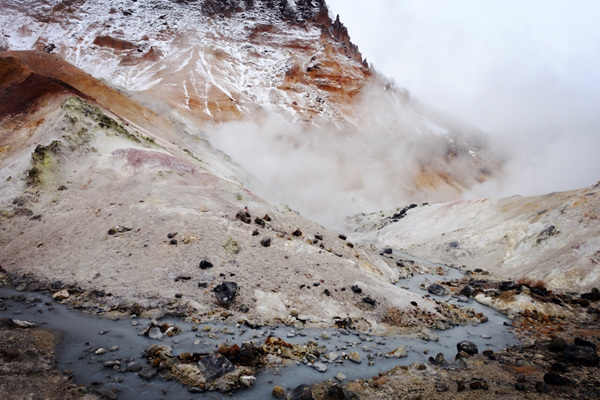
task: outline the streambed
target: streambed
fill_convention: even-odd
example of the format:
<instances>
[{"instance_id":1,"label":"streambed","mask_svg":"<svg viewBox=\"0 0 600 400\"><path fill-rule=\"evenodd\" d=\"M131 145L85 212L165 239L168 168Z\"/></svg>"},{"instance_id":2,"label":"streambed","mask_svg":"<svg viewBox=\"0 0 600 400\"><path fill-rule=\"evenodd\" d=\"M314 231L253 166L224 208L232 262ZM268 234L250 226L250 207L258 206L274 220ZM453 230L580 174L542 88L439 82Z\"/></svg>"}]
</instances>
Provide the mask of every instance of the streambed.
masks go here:
<instances>
[{"instance_id":1,"label":"streambed","mask_svg":"<svg viewBox=\"0 0 600 400\"><path fill-rule=\"evenodd\" d=\"M94 388L117 390L119 400L137 399L154 400L167 398L190 399L221 399L225 398L242 399L269 398L275 384L287 388L333 379L341 372L350 380L371 377L399 365L408 365L416 361L426 363L429 357L442 352L447 360L455 358L457 342L468 340L476 344L481 351L487 349L500 350L518 343L505 324L508 320L504 315L473 300L448 296L432 296L439 300L471 308L486 315L489 321L478 325L457 326L446 330L433 332L439 341L427 341L416 338L380 336L337 329L306 329L299 331L287 326L252 329L242 325L211 322L198 324L195 331L194 325L175 318L166 318L159 320L181 328L181 333L171 337L166 336L160 341L138 335L141 329L148 326L150 321L146 318L111 320L92 316L56 303L47 293L21 292L3 286L0 291L4 304L0 317L32 321L46 329L59 330L63 337L57 348L58 369L72 371L75 382ZM146 381L135 372L126 372L126 366L133 361L144 367L148 367L148 362L142 355L144 350L157 343L172 346L174 356L184 352L209 353L224 343L231 345L249 341L262 344L268 336L280 337L288 343L299 344L314 341L327 348L327 352L346 353L357 352L362 360L360 364L348 360L326 363L327 372L319 372L310 366L297 362L263 370L256 374L256 381L253 387L228 394L206 392L199 394L189 392L187 387L177 382L166 380L157 376ZM398 285L421 294L426 294L423 286L442 280L448 280L463 277L459 270L412 259L422 265L445 270L445 275L421 274L399 281ZM389 358L384 356L404 344L409 352L405 358ZM122 365L113 369L105 367L105 362L120 360ZM395 257L410 260L410 255L395 252Z\"/></svg>"}]
</instances>

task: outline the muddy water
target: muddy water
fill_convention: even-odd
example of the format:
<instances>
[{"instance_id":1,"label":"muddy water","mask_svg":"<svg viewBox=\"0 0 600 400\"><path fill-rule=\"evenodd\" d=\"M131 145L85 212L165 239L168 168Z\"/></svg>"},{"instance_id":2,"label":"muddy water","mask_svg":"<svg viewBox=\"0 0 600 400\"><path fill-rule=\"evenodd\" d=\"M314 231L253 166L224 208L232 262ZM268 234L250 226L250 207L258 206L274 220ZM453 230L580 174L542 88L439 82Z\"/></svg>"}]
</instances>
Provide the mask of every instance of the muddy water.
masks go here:
<instances>
[{"instance_id":1,"label":"muddy water","mask_svg":"<svg viewBox=\"0 0 600 400\"><path fill-rule=\"evenodd\" d=\"M289 327L262 328L253 330L243 326L212 323L198 325L198 331L192 331L192 325L169 317L160 321L181 327L182 333L173 337L166 337L160 342L173 347L174 356L183 352L210 352L223 343L236 344L252 340L259 344L269 336L280 337L291 343L303 344L310 340L327 347L327 352L347 353L358 352L363 360L359 365L350 361L328 363L325 374L299 362L259 372L254 387L228 395L216 393L191 394L186 386L157 377L150 380L141 379L135 372L124 372L127 362L136 361L144 367L148 366L141 352L158 341L137 334L149 323L148 319L126 319L115 321L94 317L56 303L47 295L40 293L22 293L6 287L0 289L0 295L4 300L4 307L0 312L0 316L32 321L48 329L60 330L64 337L57 349L58 369L71 370L75 381L93 388L109 388L118 390L118 398L123 400L144 398L148 400L172 398L183 399L220 399L224 398L245 399L268 398L275 385L291 388L303 383L311 384L327 379L333 379L341 371L348 379L369 378L398 365L407 365L416 361L425 363L429 357L442 352L449 361L456 355L456 343L462 340L471 340L482 350L487 349L499 350L518 343L505 324L507 320L503 315L472 300L464 303L449 295L436 298L481 312L489 318L488 322L475 326L470 325L434 332L440 341L426 341L419 339L400 337L382 337L365 333L359 335L334 329L308 329L299 332ZM425 294L422 286L438 281L461 277L460 271L445 268L447 275L423 274L398 282L399 286L407 287L418 293ZM409 357L398 359L385 357L386 353L393 351L401 345L406 345ZM106 361L122 360L122 366L117 370L103 367ZM440 267L415 258L420 264L435 268ZM395 253L396 258L411 259L408 255ZM107 351L102 354L95 354L100 347ZM324 339L322 332L327 332L331 339ZM206 326L210 327L210 332L203 331Z\"/></svg>"}]
</instances>

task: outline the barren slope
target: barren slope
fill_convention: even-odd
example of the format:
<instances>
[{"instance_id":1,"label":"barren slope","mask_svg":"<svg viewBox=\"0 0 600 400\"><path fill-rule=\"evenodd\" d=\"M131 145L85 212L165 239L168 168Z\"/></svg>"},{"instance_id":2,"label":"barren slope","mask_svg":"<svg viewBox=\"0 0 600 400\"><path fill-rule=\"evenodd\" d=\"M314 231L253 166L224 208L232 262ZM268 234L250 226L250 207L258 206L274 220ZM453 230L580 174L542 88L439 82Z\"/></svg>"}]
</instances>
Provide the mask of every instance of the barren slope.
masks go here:
<instances>
[{"instance_id":1,"label":"barren slope","mask_svg":"<svg viewBox=\"0 0 600 400\"><path fill-rule=\"evenodd\" d=\"M185 315L206 316L227 308L236 316L247 310L247 316L268 321L289 319L292 309L317 323L332 324L333 317L350 318L367 326L379 323L390 309L406 310L408 323L424 317L425 322L443 318L436 310L436 304L393 285L399 273L367 250L350 244L285 207L277 207L259 198L235 181L222 178L200 159L218 159L219 155L203 144L184 150L169 142L162 131L143 131L60 80L32 72L24 63L32 54L11 53L1 64L2 93L19 92L26 97L30 79L51 79L60 90L51 86L3 120L0 136L2 148L0 194L0 267L28 288L47 287L85 293L77 304L95 307L101 303L107 309L140 303L145 309L167 304L170 309ZM235 281L239 288L232 304L219 304L213 290L222 281ZM361 286L363 292L360 296L349 289L353 285ZM363 303L364 296L370 296L377 305ZM415 309L409 302L419 299L420 308ZM268 236L271 245L260 244ZM232 165L228 170L233 174L237 169Z\"/></svg>"},{"instance_id":2,"label":"barren slope","mask_svg":"<svg viewBox=\"0 0 600 400\"><path fill-rule=\"evenodd\" d=\"M357 232L352 238L357 241L376 242L379 246L388 245L421 257L473 270L479 268L503 279L527 278L535 281L542 280L551 288L581 292L600 285L600 185L584 189L532 197L517 196L508 198L468 200L442 204L425 205L410 209L401 217L401 210L354 217L349 223Z\"/></svg>"}]
</instances>

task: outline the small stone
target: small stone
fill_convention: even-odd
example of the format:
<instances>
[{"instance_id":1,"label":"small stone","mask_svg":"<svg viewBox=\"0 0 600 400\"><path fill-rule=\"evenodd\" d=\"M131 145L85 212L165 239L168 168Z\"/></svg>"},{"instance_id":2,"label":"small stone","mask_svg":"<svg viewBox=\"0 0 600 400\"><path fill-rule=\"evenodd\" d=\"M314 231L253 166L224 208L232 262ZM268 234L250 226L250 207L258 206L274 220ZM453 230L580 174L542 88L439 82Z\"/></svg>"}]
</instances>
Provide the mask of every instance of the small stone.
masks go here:
<instances>
[{"instance_id":1,"label":"small stone","mask_svg":"<svg viewBox=\"0 0 600 400\"><path fill-rule=\"evenodd\" d=\"M251 375L241 375L239 379L240 385L247 388L253 386L257 378Z\"/></svg>"},{"instance_id":2,"label":"small stone","mask_svg":"<svg viewBox=\"0 0 600 400\"><path fill-rule=\"evenodd\" d=\"M119 346L117 345L112 346L109 350L109 351L113 352L119 350Z\"/></svg>"},{"instance_id":3,"label":"small stone","mask_svg":"<svg viewBox=\"0 0 600 400\"><path fill-rule=\"evenodd\" d=\"M313 368L319 372L323 373L327 371L327 367L324 363L320 362L316 362L313 364Z\"/></svg>"},{"instance_id":4,"label":"small stone","mask_svg":"<svg viewBox=\"0 0 600 400\"><path fill-rule=\"evenodd\" d=\"M160 329L161 328L155 327L150 328L148 332L148 337L155 340L161 340L163 337L164 336Z\"/></svg>"},{"instance_id":5,"label":"small stone","mask_svg":"<svg viewBox=\"0 0 600 400\"><path fill-rule=\"evenodd\" d=\"M322 338L326 340L329 340L331 337L329 333L327 332L322 332L321 337Z\"/></svg>"},{"instance_id":6,"label":"small stone","mask_svg":"<svg viewBox=\"0 0 600 400\"><path fill-rule=\"evenodd\" d=\"M149 380L156 376L157 374L156 370L155 369L150 367L146 367L139 371L138 374L142 379Z\"/></svg>"},{"instance_id":7,"label":"small stone","mask_svg":"<svg viewBox=\"0 0 600 400\"><path fill-rule=\"evenodd\" d=\"M230 281L225 281L214 288L214 292L215 291L217 299L221 305L227 306L232 302L237 292L238 285L234 282Z\"/></svg>"},{"instance_id":8,"label":"small stone","mask_svg":"<svg viewBox=\"0 0 600 400\"><path fill-rule=\"evenodd\" d=\"M168 233L167 237L169 238L167 239L172 239L179 233L177 232L171 232L173 233Z\"/></svg>"},{"instance_id":9,"label":"small stone","mask_svg":"<svg viewBox=\"0 0 600 400\"><path fill-rule=\"evenodd\" d=\"M213 264L210 262L206 260L202 260L201 262L200 260L199 267L200 269L205 270L211 268L213 268Z\"/></svg>"},{"instance_id":10,"label":"small stone","mask_svg":"<svg viewBox=\"0 0 600 400\"><path fill-rule=\"evenodd\" d=\"M352 285L351 288L352 292L356 294L358 294L362 293L362 289L357 285Z\"/></svg>"},{"instance_id":11,"label":"small stone","mask_svg":"<svg viewBox=\"0 0 600 400\"><path fill-rule=\"evenodd\" d=\"M465 340L466 341L462 341L457 344L457 349L458 353L463 352L469 355L473 355L478 354L478 350L477 346L473 343Z\"/></svg>"},{"instance_id":12,"label":"small stone","mask_svg":"<svg viewBox=\"0 0 600 400\"><path fill-rule=\"evenodd\" d=\"M567 343L563 338L556 336L551 339L549 346L549 350L553 352L560 352L564 351L568 344Z\"/></svg>"},{"instance_id":13,"label":"small stone","mask_svg":"<svg viewBox=\"0 0 600 400\"><path fill-rule=\"evenodd\" d=\"M106 349L102 348L98 348L95 352L96 355L101 355L106 353L107 351Z\"/></svg>"},{"instance_id":14,"label":"small stone","mask_svg":"<svg viewBox=\"0 0 600 400\"><path fill-rule=\"evenodd\" d=\"M376 305L376 300L372 299L371 297L367 296L362 299L363 302L365 303L373 306Z\"/></svg>"},{"instance_id":15,"label":"small stone","mask_svg":"<svg viewBox=\"0 0 600 400\"><path fill-rule=\"evenodd\" d=\"M285 391L283 387L279 386L275 386L272 391L272 393L273 397L281 399L285 398Z\"/></svg>"},{"instance_id":16,"label":"small stone","mask_svg":"<svg viewBox=\"0 0 600 400\"><path fill-rule=\"evenodd\" d=\"M348 359L353 362L359 364L362 362L361 358L358 352L352 352L348 355Z\"/></svg>"},{"instance_id":17,"label":"small stone","mask_svg":"<svg viewBox=\"0 0 600 400\"><path fill-rule=\"evenodd\" d=\"M468 297L472 296L475 292L475 291L471 286L467 285L461 289L460 294L464 296Z\"/></svg>"},{"instance_id":18,"label":"small stone","mask_svg":"<svg viewBox=\"0 0 600 400\"><path fill-rule=\"evenodd\" d=\"M397 349L390 353L392 357L397 358L403 358L408 356L407 349L405 345L402 345L397 348Z\"/></svg>"},{"instance_id":19,"label":"small stone","mask_svg":"<svg viewBox=\"0 0 600 400\"><path fill-rule=\"evenodd\" d=\"M135 361L131 361L133 362L128 363L126 369L129 372L138 372L142 370L142 366L137 362Z\"/></svg>"},{"instance_id":20,"label":"small stone","mask_svg":"<svg viewBox=\"0 0 600 400\"><path fill-rule=\"evenodd\" d=\"M432 294L435 295L439 296L443 296L447 294L447 291L442 285L438 284L433 284L428 287L427 286L427 291Z\"/></svg>"},{"instance_id":21,"label":"small stone","mask_svg":"<svg viewBox=\"0 0 600 400\"><path fill-rule=\"evenodd\" d=\"M264 247L269 247L271 244L271 238L269 237L263 237L260 242L260 244Z\"/></svg>"},{"instance_id":22,"label":"small stone","mask_svg":"<svg viewBox=\"0 0 600 400\"><path fill-rule=\"evenodd\" d=\"M334 361L338 359L339 358L339 354L335 352L330 352L327 354L327 358L331 361Z\"/></svg>"},{"instance_id":23,"label":"small stone","mask_svg":"<svg viewBox=\"0 0 600 400\"><path fill-rule=\"evenodd\" d=\"M549 385L560 386L564 386L569 385L570 381L570 380L556 373L550 372L549 372L544 375L544 383L548 384Z\"/></svg>"},{"instance_id":24,"label":"small stone","mask_svg":"<svg viewBox=\"0 0 600 400\"><path fill-rule=\"evenodd\" d=\"M63 300L69 298L70 294L69 293L66 289L63 289L53 294L53 299L59 300Z\"/></svg>"},{"instance_id":25,"label":"small stone","mask_svg":"<svg viewBox=\"0 0 600 400\"><path fill-rule=\"evenodd\" d=\"M335 377L339 382L343 382L346 378L346 375L341 372L339 372Z\"/></svg>"},{"instance_id":26,"label":"small stone","mask_svg":"<svg viewBox=\"0 0 600 400\"><path fill-rule=\"evenodd\" d=\"M233 364L225 357L217 351L213 351L213 352L206 356L202 358L198 364L198 366L204 374L207 380L207 381L211 381L225 374L225 373L233 371L235 368Z\"/></svg>"},{"instance_id":27,"label":"small stone","mask_svg":"<svg viewBox=\"0 0 600 400\"><path fill-rule=\"evenodd\" d=\"M289 396L289 400L312 400L313 398L312 391L309 385L303 384L298 386L292 390Z\"/></svg>"}]
</instances>

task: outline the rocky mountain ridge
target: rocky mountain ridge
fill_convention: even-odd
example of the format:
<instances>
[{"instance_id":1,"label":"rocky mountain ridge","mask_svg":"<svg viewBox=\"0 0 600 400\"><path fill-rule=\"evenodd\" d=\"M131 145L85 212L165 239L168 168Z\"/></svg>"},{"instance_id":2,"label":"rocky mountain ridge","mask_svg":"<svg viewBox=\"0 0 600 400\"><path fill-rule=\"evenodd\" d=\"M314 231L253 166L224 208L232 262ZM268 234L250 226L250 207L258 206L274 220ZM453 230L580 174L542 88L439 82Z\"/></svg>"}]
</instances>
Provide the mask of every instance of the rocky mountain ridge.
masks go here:
<instances>
[{"instance_id":1,"label":"rocky mountain ridge","mask_svg":"<svg viewBox=\"0 0 600 400\"><path fill-rule=\"evenodd\" d=\"M179 1L157 0L147 2L86 0L72 1L47 0L33 4L16 0L4 0L0 3L5 11L0 17L1 32L10 50L43 50L57 54L73 65L117 88L154 111L182 124L195 135L220 128L224 122L238 121L255 123L262 127L273 116L284 121L275 128L275 135L283 135L290 130L288 123L301 127L295 136L311 130L325 143L317 142L315 147L336 146L342 158L356 158L356 152L380 153L377 158L379 174L387 174L394 169L389 165L401 165L403 184L396 186L394 196L422 196L438 201L456 199L464 190L501 173L501 161L488 152L474 129L436 116L411 98L409 92L396 86L367 66L339 18L332 18L324 1ZM367 137L376 147L371 149L355 144ZM347 178L342 187L355 187ZM392 174L387 179L399 179ZM389 148L399 149L390 154Z\"/></svg>"}]
</instances>

